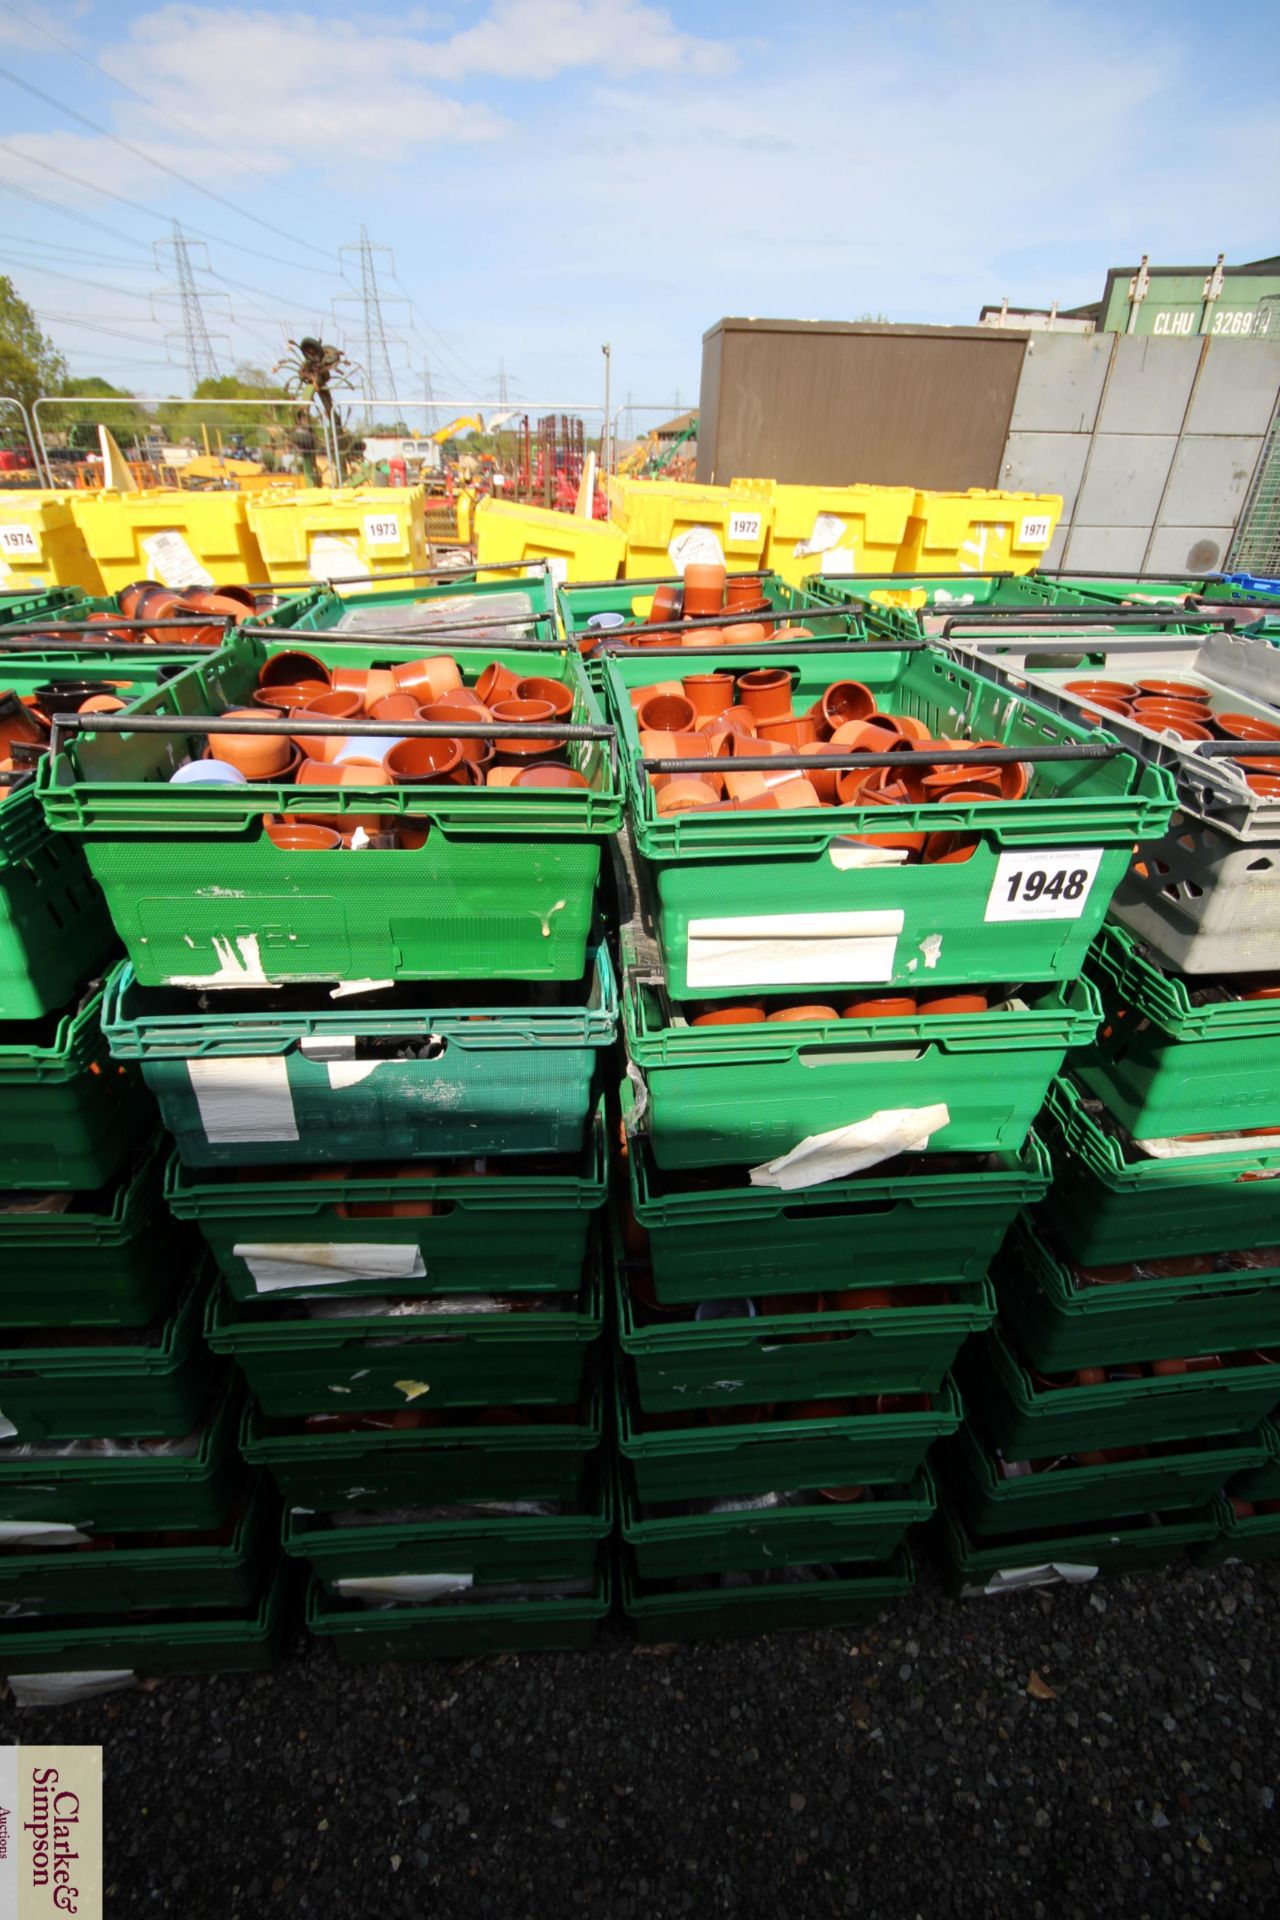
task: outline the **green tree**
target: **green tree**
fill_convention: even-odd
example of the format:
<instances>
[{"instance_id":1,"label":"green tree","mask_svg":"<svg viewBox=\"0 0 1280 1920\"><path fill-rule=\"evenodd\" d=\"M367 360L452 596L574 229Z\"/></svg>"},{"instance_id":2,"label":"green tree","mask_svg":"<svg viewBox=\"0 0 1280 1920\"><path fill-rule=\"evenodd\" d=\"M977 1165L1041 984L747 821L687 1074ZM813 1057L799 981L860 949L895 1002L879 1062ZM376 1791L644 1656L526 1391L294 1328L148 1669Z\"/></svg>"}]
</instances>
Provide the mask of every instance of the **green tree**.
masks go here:
<instances>
[{"instance_id":1,"label":"green tree","mask_svg":"<svg viewBox=\"0 0 1280 1920\"><path fill-rule=\"evenodd\" d=\"M251 404L256 400L286 397L282 386L275 384L266 372L251 365L239 365L233 374L200 381L190 402L176 401L159 412L159 424L165 436L175 440L200 439L202 422L209 432L211 446L216 445L216 431L220 431L224 440L239 432L255 443L264 443L268 428L292 425L288 409ZM219 405L200 409L199 400L246 401L245 407Z\"/></svg>"},{"instance_id":2,"label":"green tree","mask_svg":"<svg viewBox=\"0 0 1280 1920\"><path fill-rule=\"evenodd\" d=\"M99 445L97 431L98 423L105 424L126 453L155 430L155 422L142 406L124 406L96 407L90 404L58 408L55 417L56 425L66 433L72 446L82 452L97 452ZM101 377L76 377L66 378L60 390L65 393L110 400L130 400L134 396L127 390L116 387Z\"/></svg>"},{"instance_id":3,"label":"green tree","mask_svg":"<svg viewBox=\"0 0 1280 1920\"><path fill-rule=\"evenodd\" d=\"M34 311L19 295L12 281L0 274L0 390L29 407L40 394L57 391L67 372L65 360L39 326Z\"/></svg>"}]
</instances>

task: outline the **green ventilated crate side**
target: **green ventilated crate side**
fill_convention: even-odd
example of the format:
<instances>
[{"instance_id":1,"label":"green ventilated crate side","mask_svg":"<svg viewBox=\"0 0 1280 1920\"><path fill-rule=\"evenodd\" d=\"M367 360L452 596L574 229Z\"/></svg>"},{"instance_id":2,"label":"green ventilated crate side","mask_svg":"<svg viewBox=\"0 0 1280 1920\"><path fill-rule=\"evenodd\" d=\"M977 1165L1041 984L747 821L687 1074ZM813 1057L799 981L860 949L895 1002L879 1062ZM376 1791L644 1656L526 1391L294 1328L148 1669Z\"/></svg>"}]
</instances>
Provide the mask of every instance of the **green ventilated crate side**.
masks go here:
<instances>
[{"instance_id":1,"label":"green ventilated crate side","mask_svg":"<svg viewBox=\"0 0 1280 1920\"><path fill-rule=\"evenodd\" d=\"M628 1052L647 1093L646 1126L658 1165L669 1170L760 1163L788 1154L811 1136L867 1120L882 1110L946 1105L949 1117L928 1136L929 1152L1018 1152L1068 1051L1094 1039L1102 1008L1091 984L1083 979L1019 994L983 1013L757 1023L753 1025L698 1027L688 1023L695 1009L673 1009L665 1022L659 986L631 978L623 995Z\"/></svg>"},{"instance_id":2,"label":"green ventilated crate side","mask_svg":"<svg viewBox=\"0 0 1280 1920\"><path fill-rule=\"evenodd\" d=\"M550 574L513 571L505 577L477 581L474 569L432 581L421 580L378 591L359 592L322 589L310 595L290 627L296 635L324 633L326 643L368 644L379 637L401 649L406 643L420 650L448 651L452 642L467 635L479 637L492 629L496 638L525 637L549 642L554 639L555 584Z\"/></svg>"},{"instance_id":3,"label":"green ventilated crate side","mask_svg":"<svg viewBox=\"0 0 1280 1920\"><path fill-rule=\"evenodd\" d=\"M633 1129L628 1139L627 1159L631 1206L637 1224L648 1234L655 1296L666 1307L726 1296L823 1292L859 1285L891 1286L924 1281L947 1287L981 1282L1019 1208L1043 1197L1050 1183L1050 1162L1034 1132L1019 1153L992 1154L969 1171L893 1171L893 1163L850 1178L792 1192L750 1186L741 1174L725 1172L725 1186L712 1187L704 1177L687 1189L673 1188L656 1166L646 1133ZM634 1116L634 1088L624 1081L620 1095L625 1120Z\"/></svg>"},{"instance_id":4,"label":"green ventilated crate side","mask_svg":"<svg viewBox=\"0 0 1280 1920\"><path fill-rule=\"evenodd\" d=\"M851 576L813 575L805 584L815 600L834 606L856 607L862 604L893 620L893 630L910 639L937 627L946 616L989 607L1043 609L1053 605L1082 604L1082 596L1055 589L1031 575L993 574L944 575L860 574Z\"/></svg>"},{"instance_id":5,"label":"green ventilated crate side","mask_svg":"<svg viewBox=\"0 0 1280 1920\"><path fill-rule=\"evenodd\" d=\"M758 1494L785 1489L901 1484L913 1479L931 1445L955 1431L963 1417L959 1397L949 1379L938 1394L925 1396L865 1396L857 1399L804 1402L758 1414L747 1408L740 1416L688 1416L676 1422L641 1415L623 1382L618 1397L618 1450L633 1472L637 1496L646 1504ZM887 1397L895 1404L875 1410Z\"/></svg>"},{"instance_id":6,"label":"green ventilated crate side","mask_svg":"<svg viewBox=\"0 0 1280 1920\"><path fill-rule=\"evenodd\" d=\"M134 1067L113 1063L101 1030L102 990L88 991L76 1005L33 1022L0 1022L0 1188L94 1191L111 1179L155 1127L155 1106Z\"/></svg>"},{"instance_id":7,"label":"green ventilated crate side","mask_svg":"<svg viewBox=\"0 0 1280 1920\"><path fill-rule=\"evenodd\" d=\"M638 1577L624 1555L622 1571L622 1607L642 1644L728 1639L789 1630L815 1631L868 1624L915 1586L915 1567L908 1549L901 1546L885 1564L855 1562L813 1568L811 1579L775 1580L768 1585L729 1583L726 1575L711 1576L704 1587L696 1590L683 1581L668 1585L647 1582Z\"/></svg>"},{"instance_id":8,"label":"green ventilated crate side","mask_svg":"<svg viewBox=\"0 0 1280 1920\"><path fill-rule=\"evenodd\" d=\"M1280 1344L1280 1249L1248 1257L1271 1260L1274 1264L1228 1267L1237 1256L1221 1255L1222 1271L1212 1255L1190 1256L1205 1271L1166 1278L1138 1267L1130 1280L1107 1274L1095 1284L1073 1285L1072 1270L1028 1214L1016 1222L993 1271L1001 1314L1023 1353L1041 1370L1049 1372L1150 1358L1155 1353L1182 1358Z\"/></svg>"},{"instance_id":9,"label":"green ventilated crate side","mask_svg":"<svg viewBox=\"0 0 1280 1920\"><path fill-rule=\"evenodd\" d=\"M74 1328L61 1332L0 1330L0 1415L16 1440L87 1440L107 1435L117 1439L164 1437L190 1433L206 1404L214 1373L212 1358L201 1339L201 1318L209 1292L210 1270L206 1261L196 1276L175 1276L179 1291L170 1315L138 1330L92 1330L80 1345Z\"/></svg>"},{"instance_id":10,"label":"green ventilated crate side","mask_svg":"<svg viewBox=\"0 0 1280 1920\"><path fill-rule=\"evenodd\" d=\"M292 1571L289 1561L281 1560L252 1604L229 1612L199 1608L147 1614L143 1619L46 1621L40 1618L0 1622L0 1673L7 1675L55 1673L133 1673L142 1678L267 1670L277 1664L291 1620L290 1595Z\"/></svg>"},{"instance_id":11,"label":"green ventilated crate side","mask_svg":"<svg viewBox=\"0 0 1280 1920\"><path fill-rule=\"evenodd\" d=\"M973 1598L1065 1582L1082 1583L1095 1577L1145 1573L1162 1568L1213 1539L1219 1526L1217 1501L1211 1500L1186 1513L1117 1516L1111 1524L1064 1532L1057 1528L994 1540L974 1541L953 1508L941 1505L934 1526L944 1587L952 1597Z\"/></svg>"},{"instance_id":12,"label":"green ventilated crate side","mask_svg":"<svg viewBox=\"0 0 1280 1920\"><path fill-rule=\"evenodd\" d=\"M799 1490L787 1502L764 1509L744 1507L740 1496L700 1505L710 1510L664 1512L639 1502L625 1470L619 1481L619 1510L622 1536L641 1580L663 1581L703 1575L766 1570L782 1566L814 1566L889 1560L912 1526L930 1519L936 1504L935 1484L924 1466L904 1485L864 1490L862 1499L832 1502L816 1492Z\"/></svg>"},{"instance_id":13,"label":"green ventilated crate side","mask_svg":"<svg viewBox=\"0 0 1280 1920\"><path fill-rule=\"evenodd\" d=\"M1269 1419L1263 1421L1252 1438L1260 1446L1265 1447L1266 1457L1250 1471L1242 1474L1231 1482L1228 1490L1231 1495L1252 1501L1280 1500L1280 1429Z\"/></svg>"},{"instance_id":14,"label":"green ventilated crate side","mask_svg":"<svg viewBox=\"0 0 1280 1920\"><path fill-rule=\"evenodd\" d=\"M81 1545L63 1539L53 1546L21 1541L0 1549L0 1609L49 1616L124 1614L134 1611L248 1607L261 1589L264 1567L273 1554L279 1530L279 1505L269 1482L260 1478L237 1514L230 1515L219 1537L198 1536L185 1544L173 1543L153 1532L128 1533L118 1544L108 1545L109 1536L95 1536Z\"/></svg>"},{"instance_id":15,"label":"green ventilated crate side","mask_svg":"<svg viewBox=\"0 0 1280 1920\"><path fill-rule=\"evenodd\" d=\"M207 1422L181 1441L155 1443L166 1451L146 1451L147 1442L133 1442L128 1452L106 1453L98 1440L80 1443L73 1454L60 1442L27 1454L19 1441L0 1449L0 1518L6 1521L70 1527L85 1533L208 1530L222 1525L245 1475L235 1439L244 1396L228 1382L207 1405Z\"/></svg>"},{"instance_id":16,"label":"green ventilated crate side","mask_svg":"<svg viewBox=\"0 0 1280 1920\"><path fill-rule=\"evenodd\" d=\"M590 952L588 968L573 997L546 998L547 988L534 988L523 1005L508 985L473 999L431 1001L420 987L402 986L369 1002L316 1003L314 992L295 990L309 1005L288 1005L289 995L235 995L235 1005L197 1009L182 989L141 989L125 961L107 983L103 1025L114 1059L137 1061L185 1166L204 1167L577 1152L590 1116L596 1065L617 1034L617 995L608 951L602 942ZM272 1115L264 1126L261 1102L272 1102Z\"/></svg>"},{"instance_id":17,"label":"green ventilated crate side","mask_svg":"<svg viewBox=\"0 0 1280 1920\"><path fill-rule=\"evenodd\" d=\"M603 1413L598 1384L581 1409L581 1424L525 1410L481 1408L471 1415L424 1415L424 1427L375 1431L308 1431L295 1423L270 1422L252 1401L246 1408L239 1442L246 1463L269 1471L286 1505L322 1512L354 1507L373 1509L492 1499L552 1500L571 1503L581 1498L588 1469L601 1446Z\"/></svg>"},{"instance_id":18,"label":"green ventilated crate side","mask_svg":"<svg viewBox=\"0 0 1280 1920\"><path fill-rule=\"evenodd\" d=\"M1003 1477L1002 1456L988 1448L971 1422L966 1421L940 1452L939 1464L949 1498L955 1503L970 1533L981 1536L1014 1534L1096 1522L1154 1511L1177 1511L1205 1503L1231 1476L1256 1466L1264 1451L1256 1431L1238 1439L1227 1437L1115 1449L1124 1458L1102 1458L1098 1450L1087 1450L1083 1456L1057 1456L1043 1463L1047 1470Z\"/></svg>"},{"instance_id":19,"label":"green ventilated crate side","mask_svg":"<svg viewBox=\"0 0 1280 1920\"><path fill-rule=\"evenodd\" d=\"M204 734L135 731L71 736L65 750L40 765L36 783L49 827L80 840L141 985L266 987L304 981L350 983L391 979L577 980L585 968L602 847L620 825L621 806L610 737L574 743L570 752L589 783L586 789L528 789L442 785L326 788L320 809L313 788L277 782L246 786L170 785L170 776L208 737ZM248 703L265 655L261 641L238 635L223 651L138 703L138 717L210 714ZM428 831L417 847L287 851L266 837L266 814L407 816ZM490 660L564 683L574 692L570 723L602 726L602 715L575 653L465 650L459 661L469 682ZM374 646L346 644L339 657L354 666L414 657L413 646Z\"/></svg>"},{"instance_id":20,"label":"green ventilated crate side","mask_svg":"<svg viewBox=\"0 0 1280 1920\"><path fill-rule=\"evenodd\" d=\"M1280 999L1224 999L1198 1006L1192 1000L1193 985L1185 977L1163 971L1145 957L1138 942L1120 926L1106 927L1087 963L1102 995L1105 1020L1095 1043L1071 1064L1081 1084L1137 1139L1165 1139L1193 1133L1239 1133L1256 1126L1280 1125Z\"/></svg>"},{"instance_id":21,"label":"green ventilated crate side","mask_svg":"<svg viewBox=\"0 0 1280 1920\"><path fill-rule=\"evenodd\" d=\"M9 588L0 591L0 628L20 625L46 618L69 619L75 617L70 610L84 598L81 589L72 586L39 589Z\"/></svg>"},{"instance_id":22,"label":"green ventilated crate side","mask_svg":"<svg viewBox=\"0 0 1280 1920\"><path fill-rule=\"evenodd\" d=\"M1147 1157L1134 1150L1126 1157L1124 1142L1108 1132L1099 1114L1087 1108L1081 1091L1064 1075L1050 1087L1047 1105L1055 1178L1043 1206L1046 1219L1072 1258L1084 1265L1100 1266L1149 1258L1246 1250L1280 1243L1280 1148L1263 1148L1165 1158Z\"/></svg>"},{"instance_id":23,"label":"green ventilated crate side","mask_svg":"<svg viewBox=\"0 0 1280 1920\"><path fill-rule=\"evenodd\" d=\"M592 1269L580 1299L559 1313L539 1308L508 1313L462 1312L426 1318L389 1318L385 1313L336 1318L306 1318L306 1303L294 1302L289 1317L275 1317L275 1309L238 1309L222 1288L214 1289L206 1321L206 1340L214 1352L235 1359L266 1415L284 1418L327 1412L502 1405L574 1406L580 1398L586 1361L603 1328L600 1275Z\"/></svg>"},{"instance_id":24,"label":"green ventilated crate side","mask_svg":"<svg viewBox=\"0 0 1280 1920\"><path fill-rule=\"evenodd\" d=\"M1169 775L1122 750L1107 758L1036 763L1028 795L1019 801L863 807L839 806L783 814L690 812L661 818L645 772L629 689L655 684L669 663L655 652L608 660L605 685L624 767L631 832L648 884L670 992L676 1000L875 986L907 988L1075 978L1129 862L1134 843L1166 832L1175 794ZM883 706L913 715L937 734L1027 748L1110 744L1107 738L1009 694L940 650L858 653L857 673ZM966 862L850 868L836 844L849 835L959 831L979 842ZM848 652L797 655L793 703L803 712L833 680L849 677ZM738 672L760 663L743 652L682 653L681 673ZM1026 917L1021 898L1027 874L1063 871L1049 912Z\"/></svg>"},{"instance_id":25,"label":"green ventilated crate side","mask_svg":"<svg viewBox=\"0 0 1280 1920\"><path fill-rule=\"evenodd\" d=\"M891 1299L880 1289L870 1290L864 1304L791 1313L774 1310L777 1304L748 1298L721 1298L716 1317L650 1320L631 1289L634 1271L622 1266L617 1277L617 1308L621 1349L631 1362L639 1404L645 1413L721 1410L860 1393L937 1392L965 1337L988 1329L996 1315L995 1297L987 1280L945 1288L914 1287Z\"/></svg>"},{"instance_id":26,"label":"green ventilated crate side","mask_svg":"<svg viewBox=\"0 0 1280 1920\"><path fill-rule=\"evenodd\" d=\"M555 1579L588 1581L613 1530L614 1507L607 1475L580 1509L542 1515L506 1514L384 1520L370 1510L367 1526L332 1526L323 1515L286 1513L282 1543L285 1553L308 1562L325 1591L356 1599L372 1583L460 1577L478 1586ZM426 1506L425 1491L416 1504Z\"/></svg>"},{"instance_id":27,"label":"green ventilated crate side","mask_svg":"<svg viewBox=\"0 0 1280 1920\"><path fill-rule=\"evenodd\" d=\"M236 1301L259 1303L265 1298L293 1300L481 1293L541 1294L567 1291L579 1285L594 1217L607 1196L603 1109L596 1116L589 1144L571 1172L524 1171L520 1161L497 1172L436 1174L414 1165L364 1174L338 1168L312 1171L252 1169L252 1179L236 1179L220 1170L198 1173L171 1159L166 1182L166 1200L178 1218L196 1220Z\"/></svg>"},{"instance_id":28,"label":"green ventilated crate side","mask_svg":"<svg viewBox=\"0 0 1280 1920\"><path fill-rule=\"evenodd\" d=\"M317 1579L308 1589L306 1621L310 1633L330 1641L340 1660L357 1663L434 1659L478 1658L497 1653L586 1652L612 1606L612 1580L607 1555L602 1555L590 1592L561 1598L532 1598L448 1605L402 1605L378 1610L327 1595Z\"/></svg>"},{"instance_id":29,"label":"green ventilated crate side","mask_svg":"<svg viewBox=\"0 0 1280 1920\"><path fill-rule=\"evenodd\" d=\"M94 1195L76 1195L66 1212L29 1212L0 1203L0 1324L10 1327L136 1327L146 1324L165 1303L175 1274L188 1270L199 1245L193 1230L174 1219L163 1202L163 1175L168 1143L159 1136L114 1187Z\"/></svg>"},{"instance_id":30,"label":"green ventilated crate side","mask_svg":"<svg viewBox=\"0 0 1280 1920\"><path fill-rule=\"evenodd\" d=\"M1280 1364L1259 1354L1231 1355L1220 1369L1159 1376L1135 1371L1136 1377L1109 1377L1098 1383L1077 1384L1070 1375L1062 1385L1035 1375L1008 1344L999 1326L966 1344L957 1361L956 1374L968 1405L990 1438L1008 1458L1043 1458L1053 1454L1251 1431L1280 1398Z\"/></svg>"},{"instance_id":31,"label":"green ventilated crate side","mask_svg":"<svg viewBox=\"0 0 1280 1920\"><path fill-rule=\"evenodd\" d=\"M1229 1499L1220 1498L1214 1506L1218 1529L1214 1538L1197 1546L1191 1556L1198 1566L1213 1566L1256 1563L1280 1558L1280 1511L1250 1513L1238 1511Z\"/></svg>"}]
</instances>

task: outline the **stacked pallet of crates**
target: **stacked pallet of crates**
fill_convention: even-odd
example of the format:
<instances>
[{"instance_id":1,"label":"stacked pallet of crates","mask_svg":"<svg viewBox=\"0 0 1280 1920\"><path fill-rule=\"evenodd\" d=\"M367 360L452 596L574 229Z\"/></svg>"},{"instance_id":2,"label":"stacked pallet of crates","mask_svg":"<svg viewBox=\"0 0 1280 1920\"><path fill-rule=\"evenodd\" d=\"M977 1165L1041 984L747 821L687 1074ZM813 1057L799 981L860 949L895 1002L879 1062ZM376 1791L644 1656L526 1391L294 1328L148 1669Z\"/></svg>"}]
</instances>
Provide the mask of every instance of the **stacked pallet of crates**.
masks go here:
<instances>
[{"instance_id":1,"label":"stacked pallet of crates","mask_svg":"<svg viewBox=\"0 0 1280 1920\"><path fill-rule=\"evenodd\" d=\"M1080 969L1135 838L1164 830L1172 799L1166 778L1022 698L1007 698L942 652L872 620L844 647L829 637L776 641L768 651L636 649L607 656L602 673L624 763L637 916L624 941L628 1200L617 1293L623 1356L618 1390L625 1606L643 1637L663 1639L855 1621L912 1582L905 1532L934 1506L925 1454L961 1420L950 1362L995 1316L986 1269L1017 1209L1046 1191L1048 1161L1030 1126L1067 1051L1094 1034L1098 999ZM775 666L789 669L793 713L804 715L836 682L862 682L880 711L915 716L935 736L1001 743L994 752L1027 768L1029 792L1016 801L832 805L784 814L721 806L672 813L649 777L699 772L698 757L656 755L637 718L644 693L677 676L686 698L701 697L707 680ZM1041 864L1084 877L1036 913L1007 911L1008 875ZM956 835L953 860L898 865L863 851L866 836L919 843L929 831ZM743 770L811 775L816 762L798 753Z\"/></svg>"},{"instance_id":2,"label":"stacked pallet of crates","mask_svg":"<svg viewBox=\"0 0 1280 1920\"><path fill-rule=\"evenodd\" d=\"M115 1059L142 1072L173 1138L165 1189L174 1215L203 1234L216 1275L204 1328L210 1351L235 1362L250 1391L240 1438L245 1462L267 1471L282 1501L285 1557L309 1570L307 1619L346 1659L374 1660L586 1643L608 1607L609 1488L600 1467L602 1279L593 1229L606 1192L597 1059L615 1037L616 999L595 902L602 847L619 822L609 740L576 657L556 642L545 575L513 591L426 586L403 596L319 595L285 635L247 627L215 659L158 692L128 736L73 733L43 795L57 835L83 842L128 953L109 983L105 1025ZM296 786L287 772L254 788L169 786L169 773L200 751L217 717L288 674L379 674L453 658L469 688L483 672L554 679L572 689L571 748L587 786L513 791L460 785L380 785ZM293 850L266 834L267 816L318 814L344 844ZM334 738L372 723L324 721ZM533 728L554 752L564 733Z\"/></svg>"},{"instance_id":3,"label":"stacked pallet of crates","mask_svg":"<svg viewBox=\"0 0 1280 1920\"><path fill-rule=\"evenodd\" d=\"M1167 833L1138 847L1085 967L1104 1010L1097 1041L1074 1056L1050 1092L1048 1132L1055 1176L1048 1196L1019 1220L995 1272L1001 1323L967 1353L959 1373L971 1419L946 1454L944 1556L953 1590L976 1594L1047 1579L1148 1570L1189 1551L1199 1560L1260 1557L1280 1550L1280 1482L1268 1414L1280 1399L1280 1130L1269 1053L1280 1050L1280 893L1275 886L1280 813L1257 752L1280 738L1280 658L1251 610L1196 599L1156 610L1161 582L1118 583L1102 613L1073 612L952 633L977 668L1070 716L1145 680L1207 705L1214 719L1173 733L1113 705L1097 712L1127 748L1174 779L1178 803Z\"/></svg>"},{"instance_id":4,"label":"stacked pallet of crates","mask_svg":"<svg viewBox=\"0 0 1280 1920\"><path fill-rule=\"evenodd\" d=\"M107 910L77 845L48 831L36 792L49 715L77 705L92 681L126 707L190 664L193 650L120 638L104 645L82 630L85 605L54 594L42 604L12 604L0 634L0 684L9 726L0 779L0 1339L0 1603L8 1617L0 1634L0 1666L18 1699L58 1699L144 1675L269 1664L282 1620L274 1498L268 1486L244 1478L236 1442L239 1400L204 1345L201 1323L211 1279L196 1236L173 1220L163 1199L165 1149L154 1106L135 1070L112 1063L101 1028L103 977L118 950Z\"/></svg>"}]
</instances>

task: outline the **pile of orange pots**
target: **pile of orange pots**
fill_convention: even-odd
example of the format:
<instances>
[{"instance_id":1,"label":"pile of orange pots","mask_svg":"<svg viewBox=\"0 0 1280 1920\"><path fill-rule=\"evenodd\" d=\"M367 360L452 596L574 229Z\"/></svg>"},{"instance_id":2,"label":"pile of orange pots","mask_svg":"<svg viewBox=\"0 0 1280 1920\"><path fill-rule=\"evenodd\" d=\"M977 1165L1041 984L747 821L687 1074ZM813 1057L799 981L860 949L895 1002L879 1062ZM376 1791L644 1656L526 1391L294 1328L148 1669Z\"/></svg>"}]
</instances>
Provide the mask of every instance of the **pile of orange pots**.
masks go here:
<instances>
[{"instance_id":1,"label":"pile of orange pots","mask_svg":"<svg viewBox=\"0 0 1280 1920\"><path fill-rule=\"evenodd\" d=\"M1190 743L1233 739L1245 742L1278 742L1277 758L1250 758L1238 763L1248 786L1263 797L1280 798L1280 725L1250 714L1215 710L1213 696L1197 682L1151 677L1133 683L1101 677L1065 682L1064 691L1088 703L1084 718L1104 725L1108 713L1125 717L1153 733L1170 733Z\"/></svg>"},{"instance_id":2,"label":"pile of orange pots","mask_svg":"<svg viewBox=\"0 0 1280 1920\"><path fill-rule=\"evenodd\" d=\"M813 638L812 630L802 625L783 625L758 618L772 611L759 574L728 575L724 565L691 563L685 568L681 584L662 584L656 589L645 621L612 629L637 647L739 647L757 645L776 639L795 641ZM582 651L591 652L604 636L593 631L581 641ZM671 625L680 621L686 630L680 633L647 630Z\"/></svg>"},{"instance_id":3,"label":"pile of orange pots","mask_svg":"<svg viewBox=\"0 0 1280 1920\"><path fill-rule=\"evenodd\" d=\"M846 1019L864 1020L922 1015L940 1016L985 1013L990 1007L989 995L979 992L946 992L916 997L907 993L862 997L839 1008L833 1004L788 1002L769 1012L763 999L728 1005L716 1004L693 1016L690 1025L697 1027Z\"/></svg>"},{"instance_id":4,"label":"pile of orange pots","mask_svg":"<svg viewBox=\"0 0 1280 1920\"><path fill-rule=\"evenodd\" d=\"M794 671L770 666L739 673L728 671L692 675L631 690L643 753L649 759L721 758L726 771L649 775L660 816L695 811L770 811L838 806L913 805L936 801L954 804L1021 799L1028 789L1029 771L1025 764L933 763L927 748L998 747L1003 743L934 737L918 717L879 711L873 691L856 680L836 680L801 714L793 706ZM917 831L849 836L867 844L901 851L908 862L964 861L978 844L972 836ZM891 752L902 757L899 765L839 770L821 765L826 755L854 752ZM732 771L734 759L797 755L814 763L802 771Z\"/></svg>"}]
</instances>

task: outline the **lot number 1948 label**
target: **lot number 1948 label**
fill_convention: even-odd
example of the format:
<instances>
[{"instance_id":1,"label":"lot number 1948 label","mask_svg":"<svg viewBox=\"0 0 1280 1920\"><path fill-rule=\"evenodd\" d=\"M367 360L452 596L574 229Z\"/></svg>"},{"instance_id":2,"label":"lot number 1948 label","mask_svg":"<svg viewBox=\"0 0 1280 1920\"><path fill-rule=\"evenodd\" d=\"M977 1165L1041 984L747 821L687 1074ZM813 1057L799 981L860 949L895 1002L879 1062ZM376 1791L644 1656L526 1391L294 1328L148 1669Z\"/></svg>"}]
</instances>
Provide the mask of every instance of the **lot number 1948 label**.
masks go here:
<instances>
[{"instance_id":1,"label":"lot number 1948 label","mask_svg":"<svg viewBox=\"0 0 1280 1920\"><path fill-rule=\"evenodd\" d=\"M1005 851L998 859L984 917L986 922L1027 921L1079 918L1083 912L1102 858L1102 848L1073 849Z\"/></svg>"}]
</instances>

